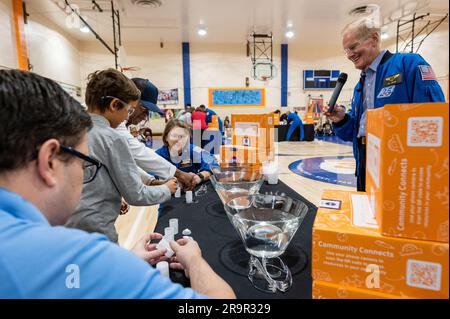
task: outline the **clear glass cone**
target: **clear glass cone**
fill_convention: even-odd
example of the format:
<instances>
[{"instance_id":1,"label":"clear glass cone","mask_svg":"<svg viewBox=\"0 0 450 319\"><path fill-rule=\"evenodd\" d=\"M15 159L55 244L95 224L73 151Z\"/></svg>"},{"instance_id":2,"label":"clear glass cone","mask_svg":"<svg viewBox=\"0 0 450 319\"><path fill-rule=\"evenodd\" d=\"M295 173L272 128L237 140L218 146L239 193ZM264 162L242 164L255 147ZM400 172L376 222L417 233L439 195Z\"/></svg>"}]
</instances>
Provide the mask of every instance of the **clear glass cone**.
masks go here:
<instances>
[{"instance_id":1,"label":"clear glass cone","mask_svg":"<svg viewBox=\"0 0 450 319\"><path fill-rule=\"evenodd\" d=\"M233 198L224 205L228 217L240 236L247 251L251 256L249 264L249 279L255 287L266 292L286 291L292 286L292 277L289 269L279 257L285 252L294 235L304 219L308 211L307 204L286 196L255 194Z\"/></svg>"},{"instance_id":2,"label":"clear glass cone","mask_svg":"<svg viewBox=\"0 0 450 319\"><path fill-rule=\"evenodd\" d=\"M257 194L259 191L263 182L263 176L261 171L245 167L238 166L240 167L217 167L213 169L213 174L211 177L211 181L223 204L224 204L237 197Z\"/></svg>"}]
</instances>

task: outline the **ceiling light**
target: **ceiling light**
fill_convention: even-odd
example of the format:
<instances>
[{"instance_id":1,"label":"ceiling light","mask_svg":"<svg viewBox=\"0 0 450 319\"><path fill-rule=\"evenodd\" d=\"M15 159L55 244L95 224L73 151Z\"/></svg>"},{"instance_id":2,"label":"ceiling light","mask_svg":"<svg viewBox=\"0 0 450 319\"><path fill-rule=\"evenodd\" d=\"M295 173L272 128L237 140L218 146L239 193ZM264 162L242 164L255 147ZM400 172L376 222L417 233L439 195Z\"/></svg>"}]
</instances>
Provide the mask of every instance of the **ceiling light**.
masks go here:
<instances>
[{"instance_id":1,"label":"ceiling light","mask_svg":"<svg viewBox=\"0 0 450 319\"><path fill-rule=\"evenodd\" d=\"M292 30L288 30L285 34L286 37L289 38L293 38L294 36L294 31Z\"/></svg>"},{"instance_id":2,"label":"ceiling light","mask_svg":"<svg viewBox=\"0 0 450 319\"><path fill-rule=\"evenodd\" d=\"M382 32L381 35L381 39L384 40L385 40L389 38L389 34L386 32Z\"/></svg>"},{"instance_id":3,"label":"ceiling light","mask_svg":"<svg viewBox=\"0 0 450 319\"><path fill-rule=\"evenodd\" d=\"M198 35L200 36L204 36L207 34L207 30L206 27L202 26L198 28Z\"/></svg>"},{"instance_id":4,"label":"ceiling light","mask_svg":"<svg viewBox=\"0 0 450 319\"><path fill-rule=\"evenodd\" d=\"M90 30L84 22L81 19L79 20L81 24L80 29L81 32L85 33L89 33L90 31ZM87 20L86 16L84 16L82 17L85 22Z\"/></svg>"},{"instance_id":5,"label":"ceiling light","mask_svg":"<svg viewBox=\"0 0 450 319\"><path fill-rule=\"evenodd\" d=\"M90 29L84 24L80 27L80 31L84 33L89 33L90 31Z\"/></svg>"}]
</instances>

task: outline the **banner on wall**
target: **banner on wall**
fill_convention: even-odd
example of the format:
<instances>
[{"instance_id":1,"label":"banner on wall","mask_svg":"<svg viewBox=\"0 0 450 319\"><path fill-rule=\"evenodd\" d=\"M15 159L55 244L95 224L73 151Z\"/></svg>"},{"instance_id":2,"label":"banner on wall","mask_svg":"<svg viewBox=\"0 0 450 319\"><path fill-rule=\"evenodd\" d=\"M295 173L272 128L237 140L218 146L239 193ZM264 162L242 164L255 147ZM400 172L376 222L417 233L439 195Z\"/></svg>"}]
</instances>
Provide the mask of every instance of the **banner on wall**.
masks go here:
<instances>
[{"instance_id":1,"label":"banner on wall","mask_svg":"<svg viewBox=\"0 0 450 319\"><path fill-rule=\"evenodd\" d=\"M265 107L265 88L209 88L209 107Z\"/></svg>"},{"instance_id":2,"label":"banner on wall","mask_svg":"<svg viewBox=\"0 0 450 319\"><path fill-rule=\"evenodd\" d=\"M179 98L178 93L178 88L174 89L159 90L158 101L157 105L178 105Z\"/></svg>"}]
</instances>

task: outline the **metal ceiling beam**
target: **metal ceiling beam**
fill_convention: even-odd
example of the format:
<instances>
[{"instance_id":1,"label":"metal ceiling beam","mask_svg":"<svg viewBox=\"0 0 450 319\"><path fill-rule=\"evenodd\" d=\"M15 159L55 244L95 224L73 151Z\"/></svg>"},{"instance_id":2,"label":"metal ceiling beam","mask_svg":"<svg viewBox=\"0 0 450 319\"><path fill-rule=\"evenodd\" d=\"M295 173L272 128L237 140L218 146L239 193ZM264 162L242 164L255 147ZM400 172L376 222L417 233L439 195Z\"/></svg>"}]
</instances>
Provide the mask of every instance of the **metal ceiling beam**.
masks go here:
<instances>
[{"instance_id":1,"label":"metal ceiling beam","mask_svg":"<svg viewBox=\"0 0 450 319\"><path fill-rule=\"evenodd\" d=\"M110 1L111 7L111 15L113 27L113 48L110 47L106 42L92 27L82 16L79 12L72 7L68 0L65 0L66 6L69 7L73 14L76 14L77 16L84 24L94 35L108 50L108 51L114 55L115 63L115 68L118 69L118 45L121 46L121 38L120 19L120 15L119 11L114 9L114 5L113 0ZM101 12L105 11L94 1L91 3L95 3ZM117 33L116 30L116 25L117 27Z\"/></svg>"},{"instance_id":2,"label":"metal ceiling beam","mask_svg":"<svg viewBox=\"0 0 450 319\"><path fill-rule=\"evenodd\" d=\"M415 51L417 53L424 41L441 23L447 19L448 13L440 19L435 21L428 20L425 25L417 32L416 31L417 22L421 21L428 17L430 17L430 13L425 14L418 16L414 12L413 18L408 20L397 20L397 31L396 48L396 52L399 52L400 41L405 42L402 52L406 51L409 46L410 48L409 52L413 54L418 35L419 37L425 30L425 36L419 42ZM410 28L410 30L406 37L403 37L401 34ZM433 27L429 32L428 27ZM406 27L403 30L402 27Z\"/></svg>"}]
</instances>

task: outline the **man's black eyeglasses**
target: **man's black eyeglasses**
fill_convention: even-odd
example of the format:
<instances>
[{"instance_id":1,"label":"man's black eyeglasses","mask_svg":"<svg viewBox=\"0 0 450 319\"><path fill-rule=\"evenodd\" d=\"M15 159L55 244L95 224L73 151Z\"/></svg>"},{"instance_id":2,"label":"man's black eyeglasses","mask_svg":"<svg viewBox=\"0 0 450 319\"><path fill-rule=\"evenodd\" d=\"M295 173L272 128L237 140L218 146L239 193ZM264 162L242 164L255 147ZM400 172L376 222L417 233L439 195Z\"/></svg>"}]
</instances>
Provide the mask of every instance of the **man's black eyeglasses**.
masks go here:
<instances>
[{"instance_id":1,"label":"man's black eyeglasses","mask_svg":"<svg viewBox=\"0 0 450 319\"><path fill-rule=\"evenodd\" d=\"M84 154L77 151L71 147L67 147L63 145L60 145L60 149L65 152L77 157L83 160L84 161L83 168L84 174L83 183L85 184L91 182L96 176L99 170L103 165L103 164L92 158Z\"/></svg>"}]
</instances>

